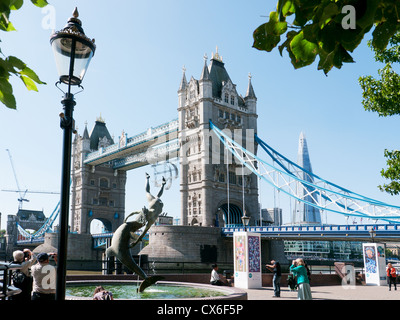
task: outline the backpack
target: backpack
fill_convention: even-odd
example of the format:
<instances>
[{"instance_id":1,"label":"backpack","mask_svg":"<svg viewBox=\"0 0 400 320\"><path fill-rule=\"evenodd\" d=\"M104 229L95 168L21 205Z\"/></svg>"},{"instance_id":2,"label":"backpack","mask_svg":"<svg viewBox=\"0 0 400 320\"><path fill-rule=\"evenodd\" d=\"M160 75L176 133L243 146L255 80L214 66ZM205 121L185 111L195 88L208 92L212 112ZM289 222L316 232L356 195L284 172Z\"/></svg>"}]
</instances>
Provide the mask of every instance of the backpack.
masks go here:
<instances>
[{"instance_id":1,"label":"backpack","mask_svg":"<svg viewBox=\"0 0 400 320\"><path fill-rule=\"evenodd\" d=\"M25 282L27 279L27 278L26 274L25 274L19 270L14 270L16 271L13 271L11 276L13 283L16 287L22 286Z\"/></svg>"}]
</instances>

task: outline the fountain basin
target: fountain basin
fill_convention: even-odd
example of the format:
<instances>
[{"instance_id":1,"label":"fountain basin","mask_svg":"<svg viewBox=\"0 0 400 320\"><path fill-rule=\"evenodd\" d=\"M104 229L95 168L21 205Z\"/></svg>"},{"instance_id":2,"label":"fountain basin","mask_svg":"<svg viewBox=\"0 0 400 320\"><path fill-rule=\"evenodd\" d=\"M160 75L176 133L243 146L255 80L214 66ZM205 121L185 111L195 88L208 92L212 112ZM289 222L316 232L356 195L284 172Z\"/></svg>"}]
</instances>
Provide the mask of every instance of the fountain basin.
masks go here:
<instances>
[{"instance_id":1,"label":"fountain basin","mask_svg":"<svg viewBox=\"0 0 400 320\"><path fill-rule=\"evenodd\" d=\"M148 288L142 293L137 293L136 290L139 286L141 281L133 280L106 280L100 276L96 279L67 281L66 292L66 300L92 300L95 287L101 285L106 289L112 292L115 300L137 300L141 299L150 300L160 300L164 299L173 300L247 300L247 292L243 290L234 287L220 286L214 286L206 284L167 281L160 281L156 284Z\"/></svg>"}]
</instances>

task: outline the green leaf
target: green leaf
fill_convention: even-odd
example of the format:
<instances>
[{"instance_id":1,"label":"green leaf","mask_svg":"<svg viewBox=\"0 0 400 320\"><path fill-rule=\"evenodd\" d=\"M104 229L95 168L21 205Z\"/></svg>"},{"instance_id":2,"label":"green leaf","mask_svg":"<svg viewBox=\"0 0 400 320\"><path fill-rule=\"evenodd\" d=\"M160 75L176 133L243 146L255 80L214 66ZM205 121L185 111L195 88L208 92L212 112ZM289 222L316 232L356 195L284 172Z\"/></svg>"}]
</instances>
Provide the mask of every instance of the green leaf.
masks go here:
<instances>
[{"instance_id":1,"label":"green leaf","mask_svg":"<svg viewBox=\"0 0 400 320\"><path fill-rule=\"evenodd\" d=\"M13 10L17 10L21 8L23 4L23 0L11 0L10 3L10 9Z\"/></svg>"},{"instance_id":2,"label":"green leaf","mask_svg":"<svg viewBox=\"0 0 400 320\"><path fill-rule=\"evenodd\" d=\"M318 70L323 70L325 74L326 76L333 67L333 63L335 52L333 51L327 54L324 50L320 50L320 55L319 53L320 59L318 66Z\"/></svg>"},{"instance_id":3,"label":"green leaf","mask_svg":"<svg viewBox=\"0 0 400 320\"><path fill-rule=\"evenodd\" d=\"M295 14L295 8L294 1L290 0L286 0L281 9L281 12L284 17L286 17L292 15L294 12ZM282 21L281 19L280 21Z\"/></svg>"},{"instance_id":4,"label":"green leaf","mask_svg":"<svg viewBox=\"0 0 400 320\"><path fill-rule=\"evenodd\" d=\"M286 21L282 22L279 21L277 12L272 12L271 11L269 20L265 25L265 29L268 35L272 35L279 36L287 31L287 23Z\"/></svg>"},{"instance_id":5,"label":"green leaf","mask_svg":"<svg viewBox=\"0 0 400 320\"><path fill-rule=\"evenodd\" d=\"M372 26L375 21L375 15L377 11L378 6L381 1L382 0L362 0L361 3L365 5L366 2L366 10L362 17L358 17L358 14L356 24L363 29L368 29L369 31L370 26Z\"/></svg>"},{"instance_id":6,"label":"green leaf","mask_svg":"<svg viewBox=\"0 0 400 320\"><path fill-rule=\"evenodd\" d=\"M321 29L325 27L332 19L334 17L340 13L338 6L334 3L329 3L324 9L318 25Z\"/></svg>"},{"instance_id":7,"label":"green leaf","mask_svg":"<svg viewBox=\"0 0 400 320\"><path fill-rule=\"evenodd\" d=\"M395 34L399 24L392 20L389 20L378 25L375 29L372 34L373 36L372 44L376 49L380 50L384 50L387 46L391 37Z\"/></svg>"},{"instance_id":8,"label":"green leaf","mask_svg":"<svg viewBox=\"0 0 400 320\"><path fill-rule=\"evenodd\" d=\"M48 2L45 0L31 0L32 3L36 6L42 8L48 5Z\"/></svg>"},{"instance_id":9,"label":"green leaf","mask_svg":"<svg viewBox=\"0 0 400 320\"><path fill-rule=\"evenodd\" d=\"M9 14L9 12L1 12L0 15L0 30L7 31L5 32L14 31L16 30L13 25L9 20L8 18Z\"/></svg>"},{"instance_id":10,"label":"green leaf","mask_svg":"<svg viewBox=\"0 0 400 320\"><path fill-rule=\"evenodd\" d=\"M26 64L18 58L17 58L13 56L9 56L5 61L7 65L7 69L11 72L18 75L19 76L24 76L29 78L39 84L46 84L40 80L38 76L33 70L26 66ZM18 71L14 69L19 69L19 71Z\"/></svg>"},{"instance_id":11,"label":"green leaf","mask_svg":"<svg viewBox=\"0 0 400 320\"><path fill-rule=\"evenodd\" d=\"M335 50L334 52L333 63L336 68L341 69L343 63L351 63L355 61L353 59L350 55L340 44Z\"/></svg>"},{"instance_id":12,"label":"green leaf","mask_svg":"<svg viewBox=\"0 0 400 320\"><path fill-rule=\"evenodd\" d=\"M24 76L22 76L20 77L23 82L28 90L30 91L34 90L32 91L38 91L38 90L34 82L31 78Z\"/></svg>"},{"instance_id":13,"label":"green leaf","mask_svg":"<svg viewBox=\"0 0 400 320\"><path fill-rule=\"evenodd\" d=\"M41 81L35 72L31 69L27 67L20 71L20 73L21 75L26 76L33 80L34 81L39 84L46 84L46 83Z\"/></svg>"},{"instance_id":14,"label":"green leaf","mask_svg":"<svg viewBox=\"0 0 400 320\"><path fill-rule=\"evenodd\" d=\"M299 33L295 31L289 31L286 35L287 38L285 42L281 45L278 48L280 52L281 57L282 55L283 49L286 48L289 52L290 50L290 42L292 41L293 37L297 35Z\"/></svg>"},{"instance_id":15,"label":"green leaf","mask_svg":"<svg viewBox=\"0 0 400 320\"><path fill-rule=\"evenodd\" d=\"M24 69L26 66L26 64L18 58L13 56L8 56L5 61L8 65L8 70L11 70L9 71L14 73L18 72L13 68L16 68L20 70Z\"/></svg>"},{"instance_id":16,"label":"green leaf","mask_svg":"<svg viewBox=\"0 0 400 320\"><path fill-rule=\"evenodd\" d=\"M271 12L270 17L268 22L263 24L256 29L253 33L253 37L254 41L253 43L253 47L259 50L263 50L269 52L279 44L280 40L280 35L287 31L287 21L281 22L279 21L278 12Z\"/></svg>"},{"instance_id":17,"label":"green leaf","mask_svg":"<svg viewBox=\"0 0 400 320\"><path fill-rule=\"evenodd\" d=\"M253 43L253 47L259 50L261 50L269 52L280 42L280 36L271 35L266 32L266 24L263 24L256 29L253 34L254 41Z\"/></svg>"},{"instance_id":18,"label":"green leaf","mask_svg":"<svg viewBox=\"0 0 400 320\"><path fill-rule=\"evenodd\" d=\"M16 101L14 96L12 93L12 87L7 78L0 78L0 101L7 107L12 109L16 109Z\"/></svg>"},{"instance_id":19,"label":"green leaf","mask_svg":"<svg viewBox=\"0 0 400 320\"><path fill-rule=\"evenodd\" d=\"M356 29L342 29L338 31L339 42L340 42L344 49L349 50L347 51L353 52L359 45L362 41L364 37L365 33L365 30L360 28L357 24Z\"/></svg>"},{"instance_id":20,"label":"green leaf","mask_svg":"<svg viewBox=\"0 0 400 320\"><path fill-rule=\"evenodd\" d=\"M296 59L296 61L302 61L305 65L309 65L310 64L315 60L316 56L318 53L318 45L309 41L304 38L304 34L302 30L299 34L294 37L290 44L291 51L292 51Z\"/></svg>"}]
</instances>

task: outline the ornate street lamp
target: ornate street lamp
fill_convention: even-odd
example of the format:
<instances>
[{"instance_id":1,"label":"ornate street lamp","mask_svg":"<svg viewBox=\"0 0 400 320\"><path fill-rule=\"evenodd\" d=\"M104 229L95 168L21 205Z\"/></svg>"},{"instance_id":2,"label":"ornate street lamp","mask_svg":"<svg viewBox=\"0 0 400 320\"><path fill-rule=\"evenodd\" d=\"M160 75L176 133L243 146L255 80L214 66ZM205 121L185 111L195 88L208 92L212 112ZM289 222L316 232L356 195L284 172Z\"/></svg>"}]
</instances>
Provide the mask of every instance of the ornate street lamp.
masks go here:
<instances>
[{"instance_id":1,"label":"ornate street lamp","mask_svg":"<svg viewBox=\"0 0 400 320\"><path fill-rule=\"evenodd\" d=\"M376 236L376 232L374 228L375 227L371 227L369 230L369 232L371 239L372 243L374 243L374 239Z\"/></svg>"},{"instance_id":2,"label":"ornate street lamp","mask_svg":"<svg viewBox=\"0 0 400 320\"><path fill-rule=\"evenodd\" d=\"M60 80L55 84L64 94L62 101L64 112L60 114L60 126L63 130L63 155L61 185L60 216L59 236L58 259L56 289L56 300L65 300L65 285L66 271L67 249L68 225L69 203L71 164L71 152L72 132L75 131L74 126L73 112L75 104L74 97L71 91L71 86L78 86L83 89L81 83L95 51L95 47L94 40L90 40L85 34L82 28L82 24L78 17L78 12L76 7L72 15L67 24L63 29L52 34L50 40L53 49ZM60 89L59 85L63 83L67 85L67 93Z\"/></svg>"},{"instance_id":3,"label":"ornate street lamp","mask_svg":"<svg viewBox=\"0 0 400 320\"><path fill-rule=\"evenodd\" d=\"M245 233L247 231L247 227L249 223L250 219L251 218L246 215L246 211L244 211L244 215L241 217L243 225L244 225L244 229Z\"/></svg>"}]
</instances>

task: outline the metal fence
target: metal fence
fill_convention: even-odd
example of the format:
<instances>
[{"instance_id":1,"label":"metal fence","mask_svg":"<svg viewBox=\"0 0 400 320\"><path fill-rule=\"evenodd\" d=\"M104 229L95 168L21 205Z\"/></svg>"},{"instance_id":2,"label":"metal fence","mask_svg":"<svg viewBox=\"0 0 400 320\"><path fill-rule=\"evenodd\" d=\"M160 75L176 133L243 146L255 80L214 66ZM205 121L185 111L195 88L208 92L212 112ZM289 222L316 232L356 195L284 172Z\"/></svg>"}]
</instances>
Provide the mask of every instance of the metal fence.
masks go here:
<instances>
[{"instance_id":1,"label":"metal fence","mask_svg":"<svg viewBox=\"0 0 400 320\"><path fill-rule=\"evenodd\" d=\"M21 268L20 264L0 263L0 298L1 300L5 300L12 296L20 293L21 291L22 290L12 285L11 284L11 276L13 271Z\"/></svg>"}]
</instances>

